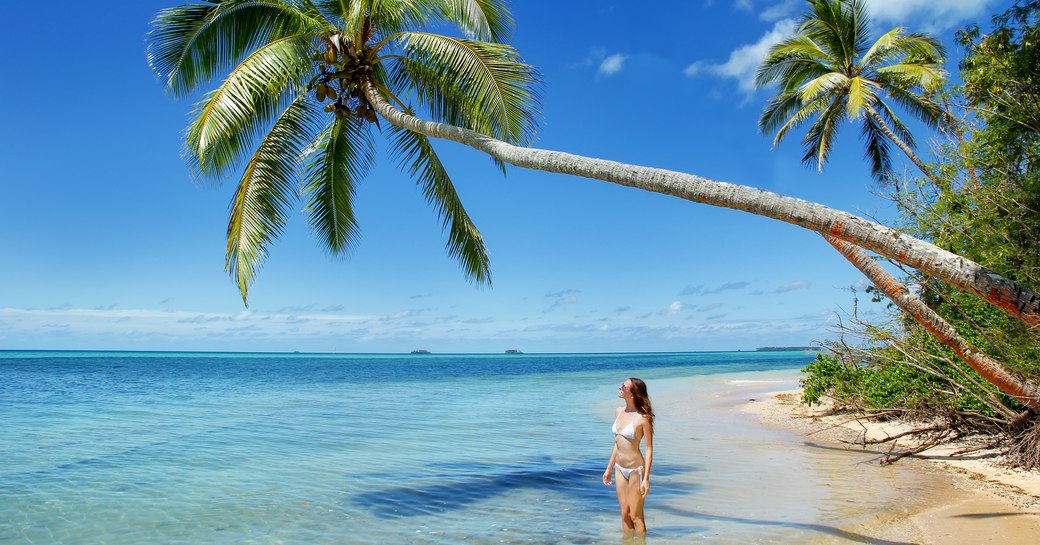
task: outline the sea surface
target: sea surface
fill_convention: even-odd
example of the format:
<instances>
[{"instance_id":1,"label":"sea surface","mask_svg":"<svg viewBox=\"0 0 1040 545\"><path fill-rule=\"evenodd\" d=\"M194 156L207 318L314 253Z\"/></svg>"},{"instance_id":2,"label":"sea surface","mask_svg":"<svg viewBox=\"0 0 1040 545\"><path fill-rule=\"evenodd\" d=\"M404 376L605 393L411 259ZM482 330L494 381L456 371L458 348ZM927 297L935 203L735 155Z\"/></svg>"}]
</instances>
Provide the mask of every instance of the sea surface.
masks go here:
<instances>
[{"instance_id":1,"label":"sea surface","mask_svg":"<svg viewBox=\"0 0 1040 545\"><path fill-rule=\"evenodd\" d=\"M609 430L618 386L630 375L646 379L658 413L651 493L647 502L648 544L782 542L838 525L834 506L801 455L773 448L775 431L761 430L717 406L720 384L790 382L814 356L802 351L556 355L357 355L0 351L0 542L4 544L273 544L622 543L615 493L600 482L614 440ZM795 499L775 496L769 489L796 491Z\"/></svg>"}]
</instances>

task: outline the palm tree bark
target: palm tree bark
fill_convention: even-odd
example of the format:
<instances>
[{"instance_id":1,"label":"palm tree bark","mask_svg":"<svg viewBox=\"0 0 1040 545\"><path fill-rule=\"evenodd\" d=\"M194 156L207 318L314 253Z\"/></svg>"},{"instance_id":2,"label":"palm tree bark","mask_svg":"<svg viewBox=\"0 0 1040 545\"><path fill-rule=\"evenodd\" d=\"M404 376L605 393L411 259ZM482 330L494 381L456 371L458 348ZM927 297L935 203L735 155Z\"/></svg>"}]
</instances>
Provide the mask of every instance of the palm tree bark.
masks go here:
<instances>
[{"instance_id":1,"label":"palm tree bark","mask_svg":"<svg viewBox=\"0 0 1040 545\"><path fill-rule=\"evenodd\" d=\"M918 167L921 172L934 182L939 181L935 173L920 159L909 145L896 135L873 107L868 104L864 106L867 114L879 127L884 135L891 141L896 144L911 161Z\"/></svg>"},{"instance_id":2,"label":"palm tree bark","mask_svg":"<svg viewBox=\"0 0 1040 545\"><path fill-rule=\"evenodd\" d=\"M712 180L695 175L580 156L562 152L515 146L467 129L420 119L398 110L385 99L370 80L362 82L362 91L370 104L391 123L428 136L450 140L472 147L508 164L520 167L591 178L672 196L700 203L739 210L783 221L855 244L977 295L1010 315L1032 327L1040 327L1040 295L972 261L896 230L823 205L746 186Z\"/></svg>"},{"instance_id":3,"label":"palm tree bark","mask_svg":"<svg viewBox=\"0 0 1040 545\"><path fill-rule=\"evenodd\" d=\"M1040 410L1040 385L1024 382L1011 374L998 362L979 351L959 335L955 328L917 297L913 296L905 286L886 271L857 246L824 233L824 238L842 254L894 303L935 336L938 340L951 349L984 379L1035 412Z\"/></svg>"}]
</instances>

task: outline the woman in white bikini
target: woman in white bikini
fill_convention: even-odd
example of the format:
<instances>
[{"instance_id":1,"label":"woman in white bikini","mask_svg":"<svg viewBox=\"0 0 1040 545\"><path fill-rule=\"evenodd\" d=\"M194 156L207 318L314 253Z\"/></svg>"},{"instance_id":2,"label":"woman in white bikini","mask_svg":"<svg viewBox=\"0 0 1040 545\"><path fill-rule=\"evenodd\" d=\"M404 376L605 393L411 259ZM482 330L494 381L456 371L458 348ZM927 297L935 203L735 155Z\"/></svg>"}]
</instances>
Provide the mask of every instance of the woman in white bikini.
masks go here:
<instances>
[{"instance_id":1,"label":"woman in white bikini","mask_svg":"<svg viewBox=\"0 0 1040 545\"><path fill-rule=\"evenodd\" d=\"M644 502L650 488L650 475L653 453L653 425L654 417L645 383L637 378L629 378L620 386L618 396L625 400L625 407L617 407L615 420L612 427L614 434L614 445L608 466L602 477L603 483L608 486L614 481L620 509L623 529L627 531L645 532ZM640 442L644 438L646 443L645 458L640 450Z\"/></svg>"}]
</instances>

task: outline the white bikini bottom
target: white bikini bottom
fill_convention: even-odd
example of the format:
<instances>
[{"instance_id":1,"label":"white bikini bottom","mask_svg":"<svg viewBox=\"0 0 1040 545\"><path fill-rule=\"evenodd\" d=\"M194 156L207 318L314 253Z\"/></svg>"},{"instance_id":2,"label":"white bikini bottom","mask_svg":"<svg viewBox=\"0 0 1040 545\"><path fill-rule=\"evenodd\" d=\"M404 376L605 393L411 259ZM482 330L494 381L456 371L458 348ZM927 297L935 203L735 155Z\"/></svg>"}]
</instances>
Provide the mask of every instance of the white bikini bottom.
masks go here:
<instances>
[{"instance_id":1,"label":"white bikini bottom","mask_svg":"<svg viewBox=\"0 0 1040 545\"><path fill-rule=\"evenodd\" d=\"M639 466L634 468L626 468L615 462L615 467L617 471L619 471L624 479L628 480L629 476L634 472L638 472L641 478L642 475L643 466Z\"/></svg>"}]
</instances>

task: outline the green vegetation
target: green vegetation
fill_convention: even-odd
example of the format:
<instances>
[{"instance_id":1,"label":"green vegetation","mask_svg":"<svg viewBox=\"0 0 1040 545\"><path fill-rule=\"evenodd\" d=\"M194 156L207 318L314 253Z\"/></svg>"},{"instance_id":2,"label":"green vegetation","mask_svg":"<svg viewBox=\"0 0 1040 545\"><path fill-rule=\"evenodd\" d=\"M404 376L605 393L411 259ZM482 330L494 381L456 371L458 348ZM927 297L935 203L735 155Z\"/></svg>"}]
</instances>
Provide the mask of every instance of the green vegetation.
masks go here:
<instances>
[{"instance_id":1,"label":"green vegetation","mask_svg":"<svg viewBox=\"0 0 1040 545\"><path fill-rule=\"evenodd\" d=\"M942 146L931 177L906 181L891 195L903 213L904 229L1027 285L1040 285L1040 75L1040 1L1017 1L1008 11L993 18L993 29L985 34L975 25L957 34L966 54L960 64L963 86L944 90L935 97L949 108L948 142ZM1040 469L1040 421L1036 414L967 367L957 355L922 326L895 311L887 323L865 323L854 316L845 333L864 339L863 347L843 340L806 368L804 402L816 403L831 395L841 408L928 421L927 432L934 433L936 421L942 423L950 438L984 432L1006 455L1007 464ZM909 274L907 283L918 286L918 295L927 306L950 324L973 348L995 362L1036 395L1040 381L1040 332L966 293L933 278ZM875 289L874 297L885 298Z\"/></svg>"}]
</instances>

